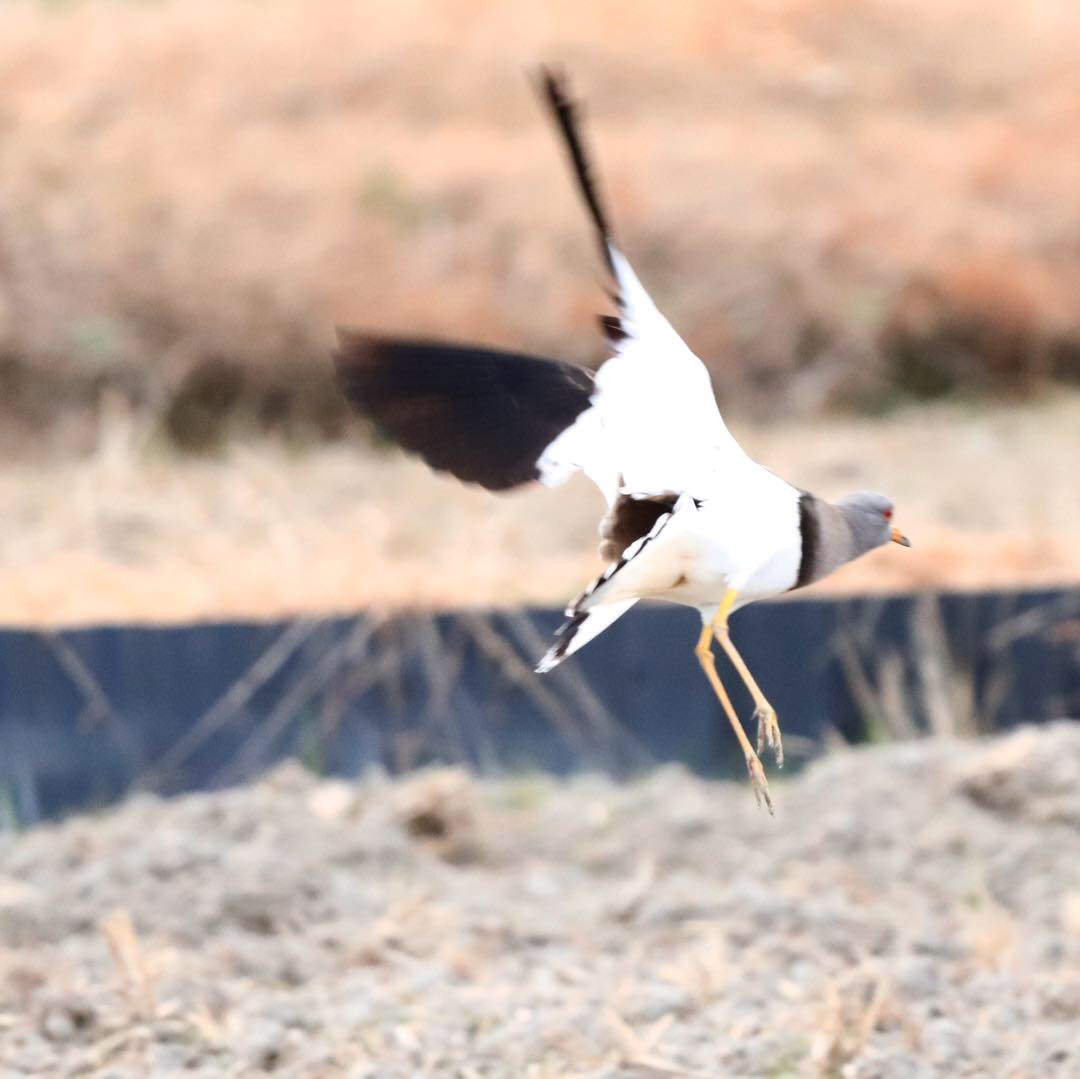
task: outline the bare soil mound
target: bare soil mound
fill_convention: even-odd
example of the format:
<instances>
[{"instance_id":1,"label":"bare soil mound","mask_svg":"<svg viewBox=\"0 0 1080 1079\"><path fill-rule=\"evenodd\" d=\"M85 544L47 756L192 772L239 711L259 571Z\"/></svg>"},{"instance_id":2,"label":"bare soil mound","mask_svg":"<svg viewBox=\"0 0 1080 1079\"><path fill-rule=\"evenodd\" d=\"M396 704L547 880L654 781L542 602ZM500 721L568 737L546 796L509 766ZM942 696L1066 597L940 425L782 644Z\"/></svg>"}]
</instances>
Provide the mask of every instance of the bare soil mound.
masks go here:
<instances>
[{"instance_id":1,"label":"bare soil mound","mask_svg":"<svg viewBox=\"0 0 1080 1079\"><path fill-rule=\"evenodd\" d=\"M1080 839L1080 726L1064 723L982 744L936 741L833 755L776 789L776 819L756 810L746 785L711 783L668 768L626 786L588 775L564 783L534 776L482 782L454 770L344 784L285 767L251 787L168 802L139 797L116 811L0 839L0 1072L5 1075L154 1075L439 1076L849 1076L1076 1075L1080 1010L1080 860L1072 855Z\"/></svg>"}]
</instances>

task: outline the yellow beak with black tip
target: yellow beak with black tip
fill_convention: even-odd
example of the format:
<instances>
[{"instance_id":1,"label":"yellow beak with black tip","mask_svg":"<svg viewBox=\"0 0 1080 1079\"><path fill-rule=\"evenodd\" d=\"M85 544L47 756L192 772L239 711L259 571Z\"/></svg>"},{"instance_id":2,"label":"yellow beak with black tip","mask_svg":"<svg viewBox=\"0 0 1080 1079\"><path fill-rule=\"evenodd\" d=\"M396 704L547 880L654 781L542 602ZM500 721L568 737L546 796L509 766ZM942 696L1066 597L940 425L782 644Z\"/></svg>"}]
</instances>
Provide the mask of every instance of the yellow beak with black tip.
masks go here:
<instances>
[{"instance_id":1,"label":"yellow beak with black tip","mask_svg":"<svg viewBox=\"0 0 1080 1079\"><path fill-rule=\"evenodd\" d=\"M910 548L912 545L909 539L894 526L891 531L891 541L906 547Z\"/></svg>"}]
</instances>

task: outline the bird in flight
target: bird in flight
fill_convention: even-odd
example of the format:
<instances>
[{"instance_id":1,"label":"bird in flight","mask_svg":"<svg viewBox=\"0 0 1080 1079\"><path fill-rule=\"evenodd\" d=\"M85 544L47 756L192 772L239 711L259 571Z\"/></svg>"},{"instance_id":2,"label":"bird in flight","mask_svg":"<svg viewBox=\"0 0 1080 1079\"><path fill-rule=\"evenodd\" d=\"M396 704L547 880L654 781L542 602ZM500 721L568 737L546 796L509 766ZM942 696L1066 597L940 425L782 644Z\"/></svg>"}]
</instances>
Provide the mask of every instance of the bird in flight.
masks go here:
<instances>
[{"instance_id":1,"label":"bird in flight","mask_svg":"<svg viewBox=\"0 0 1080 1079\"><path fill-rule=\"evenodd\" d=\"M338 381L348 402L387 437L435 468L497 492L534 481L557 486L579 470L596 483L608 503L600 527L600 553L607 567L566 609L567 618L536 670L548 672L603 631L640 599L672 601L699 609L703 626L694 651L742 748L756 798L773 809L761 755L768 748L782 767L782 741L777 715L731 639L728 616L747 604L811 584L864 553L890 542L911 545L892 523L893 503L880 493L857 492L832 503L792 485L749 458L722 420L707 370L656 307L618 247L579 135L576 109L562 75L544 68L538 78L539 91L562 137L609 275L616 313L599 316L611 356L594 373L572 364L484 347L382 337L341 329L335 358ZM755 702L756 746L750 741L715 667L713 640L727 656Z\"/></svg>"}]
</instances>

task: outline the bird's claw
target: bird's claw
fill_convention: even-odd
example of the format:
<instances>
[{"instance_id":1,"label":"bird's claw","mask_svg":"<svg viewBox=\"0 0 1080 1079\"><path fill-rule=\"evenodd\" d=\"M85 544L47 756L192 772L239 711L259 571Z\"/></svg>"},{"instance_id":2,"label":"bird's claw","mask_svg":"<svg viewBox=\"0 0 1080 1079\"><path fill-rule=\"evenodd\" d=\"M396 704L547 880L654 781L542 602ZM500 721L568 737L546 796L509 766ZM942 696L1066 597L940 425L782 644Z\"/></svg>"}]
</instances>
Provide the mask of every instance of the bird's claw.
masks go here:
<instances>
[{"instance_id":1,"label":"bird's claw","mask_svg":"<svg viewBox=\"0 0 1080 1079\"><path fill-rule=\"evenodd\" d=\"M754 717L757 723L757 754L762 754L767 748L773 752L775 761L778 768L782 768L784 761L781 733L776 712L770 705L760 706L755 710Z\"/></svg>"},{"instance_id":2,"label":"bird's claw","mask_svg":"<svg viewBox=\"0 0 1080 1079\"><path fill-rule=\"evenodd\" d=\"M759 807L763 802L772 816L773 814L773 806L765 773L762 763L756 754L752 753L746 757L746 761L750 778L756 801Z\"/></svg>"}]
</instances>

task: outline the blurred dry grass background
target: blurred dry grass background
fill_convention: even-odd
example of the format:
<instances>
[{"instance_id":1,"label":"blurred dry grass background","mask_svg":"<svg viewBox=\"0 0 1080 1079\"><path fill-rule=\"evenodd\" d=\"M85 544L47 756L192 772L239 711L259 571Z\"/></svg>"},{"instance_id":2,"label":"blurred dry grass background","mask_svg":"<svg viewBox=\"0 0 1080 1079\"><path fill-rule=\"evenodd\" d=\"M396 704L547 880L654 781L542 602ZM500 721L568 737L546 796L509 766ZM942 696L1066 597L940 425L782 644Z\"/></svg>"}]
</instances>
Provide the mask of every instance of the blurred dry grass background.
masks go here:
<instances>
[{"instance_id":1,"label":"blurred dry grass background","mask_svg":"<svg viewBox=\"0 0 1080 1079\"><path fill-rule=\"evenodd\" d=\"M149 419L108 418L94 454L0 470L0 497L6 525L0 531L0 617L32 625L124 619L169 620L400 607L535 603L560 605L597 571L596 524L602 499L582 477L558 491L535 487L499 497L430 472L419 462L339 442L298 452L280 440L233 441L219 456L175 455L151 439ZM1080 501L1077 497L1076 463L1080 458L1080 394L1005 410L937 406L901 411L884 418L835 418L828 424L800 420L784 426L742 422L737 431L750 451L794 481L827 493L878 485L896 496L902 526L915 539L913 550L882 549L847 567L814 590L841 592L1059 584L1080 580Z\"/></svg>"},{"instance_id":2,"label":"blurred dry grass background","mask_svg":"<svg viewBox=\"0 0 1080 1079\"><path fill-rule=\"evenodd\" d=\"M1069 469L1079 456L1075 390L1045 391L1080 379L1080 99L1080 14L1070 2L797 0L659 5L641 1L528 5L461 0L376 3L215 0L9 4L0 9L0 440L10 502L26 509L0 560L0 575L27 599L10 617L95 616L157 609L232 610L243 568L262 566L242 608L391 599L538 598L591 570L587 495L560 495L569 562L520 586L520 558L548 551L521 509L551 495L529 494L502 507L394 464L383 474L361 442L318 448L346 430L325 353L333 322L507 344L589 363L603 355L590 319L601 303L594 251L558 149L524 76L538 60L565 62L588 104L590 132L624 243L662 307L712 369L725 407L770 465L832 493L854 480L896 493L917 537L947 535L885 584L1077 579L1080 503ZM405 514L437 486L454 539L382 537L370 513ZM823 435L808 419L958 392L984 403L895 412L883 426L847 419ZM166 460L170 447L215 448L235 429L287 436L205 461ZM475 581L448 555L506 518ZM846 476L839 451L823 472L808 447L831 442L859 458ZM252 482L248 465L266 480L261 514L244 516ZM80 605L63 586L74 570L97 601ZM118 544L101 540L100 517L120 519ZM275 544L295 545L294 585ZM776 433L762 422L780 415L800 422ZM952 493L925 493L927 469ZM191 581L177 568L192 560L206 567ZM143 577L170 566L156 591ZM337 479L356 466L355 490Z\"/></svg>"}]
</instances>

